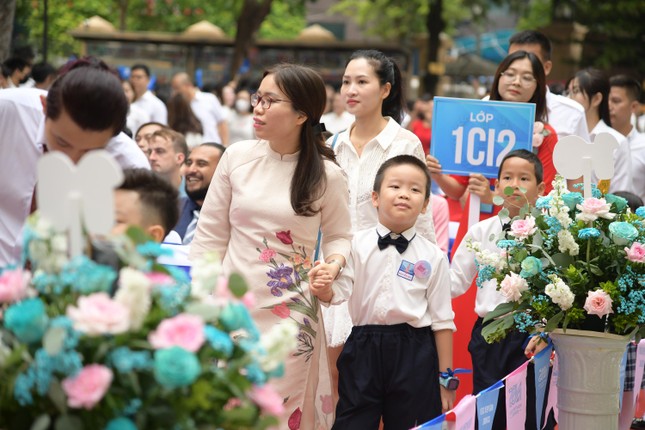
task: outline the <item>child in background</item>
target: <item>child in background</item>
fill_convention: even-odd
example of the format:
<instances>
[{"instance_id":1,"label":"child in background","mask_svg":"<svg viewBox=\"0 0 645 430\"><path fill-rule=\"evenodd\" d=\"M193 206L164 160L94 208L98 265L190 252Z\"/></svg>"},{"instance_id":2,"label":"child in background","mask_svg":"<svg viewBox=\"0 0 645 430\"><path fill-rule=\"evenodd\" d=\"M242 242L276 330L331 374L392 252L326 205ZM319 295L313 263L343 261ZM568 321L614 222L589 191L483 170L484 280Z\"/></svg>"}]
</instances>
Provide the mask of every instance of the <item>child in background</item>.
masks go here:
<instances>
[{"instance_id":1,"label":"child in background","mask_svg":"<svg viewBox=\"0 0 645 430\"><path fill-rule=\"evenodd\" d=\"M425 422L452 408L458 381L452 374L452 333L455 327L449 293L449 270L446 257L439 247L417 233L415 229L417 218L428 209L430 190L430 177L424 163L415 156L399 155L384 162L377 172L371 200L378 212L378 225L361 231L354 236L351 253L345 269L335 282L330 274L316 266L310 272L311 290L322 302L336 304L347 301L354 327L338 360L339 378L339 400L333 429L377 429L382 416L385 429L408 429Z\"/></svg>"},{"instance_id":2,"label":"child in background","mask_svg":"<svg viewBox=\"0 0 645 430\"><path fill-rule=\"evenodd\" d=\"M503 220L497 216L481 221L470 228L454 253L450 272L452 298L465 294L478 274L474 255L468 245L473 242L479 242L482 248L499 254L502 250L496 246L497 238L502 231L507 229L506 223L519 214L520 209L528 202L532 207L545 188L542 164L538 156L528 150L515 150L508 153L502 161L495 186L495 193L504 198L504 207L509 210L508 218ZM481 335L483 318L500 304L507 301L495 284L486 283L477 289L475 311L479 317L474 325L468 349L472 357L473 375L473 392L477 393L499 381L526 361L523 345L527 338L527 333L512 332L504 340L489 345ZM502 389L492 429L501 430L506 428L505 410ZM527 412L527 429L535 427L535 407L528 407ZM504 194L505 187L511 187L516 191L510 196ZM530 348L539 348L534 343ZM525 189L524 193L520 191L520 187Z\"/></svg>"}]
</instances>

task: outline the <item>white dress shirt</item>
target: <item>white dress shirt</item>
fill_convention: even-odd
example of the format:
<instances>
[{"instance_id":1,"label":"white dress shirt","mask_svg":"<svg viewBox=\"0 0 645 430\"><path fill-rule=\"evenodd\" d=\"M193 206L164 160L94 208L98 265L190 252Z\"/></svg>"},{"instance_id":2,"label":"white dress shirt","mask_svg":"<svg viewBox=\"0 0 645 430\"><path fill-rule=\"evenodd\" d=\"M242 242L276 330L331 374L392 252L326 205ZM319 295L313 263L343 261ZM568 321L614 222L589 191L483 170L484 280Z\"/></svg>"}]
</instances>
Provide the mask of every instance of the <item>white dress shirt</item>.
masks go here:
<instances>
[{"instance_id":1,"label":"white dress shirt","mask_svg":"<svg viewBox=\"0 0 645 430\"><path fill-rule=\"evenodd\" d=\"M156 122L167 125L167 109L165 104L149 90L131 104L134 105L148 113L150 120ZM132 130L133 134L136 133L136 130Z\"/></svg>"},{"instance_id":2,"label":"white dress shirt","mask_svg":"<svg viewBox=\"0 0 645 430\"><path fill-rule=\"evenodd\" d=\"M324 124L327 131L334 133L338 133L347 129L351 126L354 121L355 117L347 111L343 111L340 116L333 111L327 113L322 115L320 122Z\"/></svg>"},{"instance_id":3,"label":"white dress shirt","mask_svg":"<svg viewBox=\"0 0 645 430\"><path fill-rule=\"evenodd\" d=\"M131 132L134 136L138 130L142 125L151 121L151 118L149 113L139 106L134 104L130 104L126 120L127 127Z\"/></svg>"},{"instance_id":4,"label":"white dress shirt","mask_svg":"<svg viewBox=\"0 0 645 430\"><path fill-rule=\"evenodd\" d=\"M586 141L590 141L584 108L577 102L567 97L554 94L547 87L546 94L546 98L548 118L548 124L554 128L558 136L559 141L565 136L574 135L578 136Z\"/></svg>"},{"instance_id":5,"label":"white dress shirt","mask_svg":"<svg viewBox=\"0 0 645 430\"><path fill-rule=\"evenodd\" d=\"M30 212L33 193L36 184L37 162L43 151L45 141L44 136L45 117L40 97L47 95L46 91L33 88L19 88L0 91L0 180L3 184L0 188L0 258L0 268L19 261L22 242L22 228L26 219ZM148 160L133 140L123 133L121 133L109 141L105 149L113 155L122 168L138 167L149 168Z\"/></svg>"},{"instance_id":6,"label":"white dress shirt","mask_svg":"<svg viewBox=\"0 0 645 430\"><path fill-rule=\"evenodd\" d=\"M620 133L606 124L601 118L600 120L589 134L590 138L590 142L594 142L597 135L601 133L608 133L614 137L617 141L619 145L618 149L624 144L626 144L627 140L625 136ZM619 151L616 149L613 156L614 158L614 171L615 169L614 178L617 170L617 158ZM594 171L592 174L592 183L598 183L598 179ZM612 177L610 184L610 189L613 189L612 185L614 180Z\"/></svg>"},{"instance_id":7,"label":"white dress shirt","mask_svg":"<svg viewBox=\"0 0 645 430\"><path fill-rule=\"evenodd\" d=\"M194 113L200 121L202 125L204 142L211 142L222 143L217 126L222 121L226 121L226 114L221 104L214 94L196 91L194 98L191 101L191 107Z\"/></svg>"},{"instance_id":8,"label":"white dress shirt","mask_svg":"<svg viewBox=\"0 0 645 430\"><path fill-rule=\"evenodd\" d=\"M627 135L626 140L618 149L615 153L615 171L614 176L610 182L610 192L623 191L627 191L635 194L645 201L645 134L637 132L636 128L633 126L631 132Z\"/></svg>"},{"instance_id":9,"label":"white dress shirt","mask_svg":"<svg viewBox=\"0 0 645 430\"><path fill-rule=\"evenodd\" d=\"M389 234L390 230L380 224L354 234L352 249L345 268L338 280L334 282L332 304L347 302L354 326L371 325L393 325L405 323L417 328L432 326L433 331L447 329L456 330L449 291L450 287L449 269L446 256L437 246L416 233L415 227L405 231L402 235L410 241L406 250L400 254L393 245L380 251L377 242L379 237ZM424 274L415 271L414 267L417 263L426 265L429 270Z\"/></svg>"},{"instance_id":10,"label":"white dress shirt","mask_svg":"<svg viewBox=\"0 0 645 430\"><path fill-rule=\"evenodd\" d=\"M471 227L462 240L452 259L450 272L451 292L453 299L465 293L470 287L477 275L477 269L475 261L475 253L466 248L469 241L481 242L481 249L502 252L496 245L497 237L502 230L502 222L498 215L479 222ZM508 301L498 290L493 282L484 284L482 288L477 288L475 311L482 318L497 307L501 303ZM490 240L491 235L495 236Z\"/></svg>"}]
</instances>

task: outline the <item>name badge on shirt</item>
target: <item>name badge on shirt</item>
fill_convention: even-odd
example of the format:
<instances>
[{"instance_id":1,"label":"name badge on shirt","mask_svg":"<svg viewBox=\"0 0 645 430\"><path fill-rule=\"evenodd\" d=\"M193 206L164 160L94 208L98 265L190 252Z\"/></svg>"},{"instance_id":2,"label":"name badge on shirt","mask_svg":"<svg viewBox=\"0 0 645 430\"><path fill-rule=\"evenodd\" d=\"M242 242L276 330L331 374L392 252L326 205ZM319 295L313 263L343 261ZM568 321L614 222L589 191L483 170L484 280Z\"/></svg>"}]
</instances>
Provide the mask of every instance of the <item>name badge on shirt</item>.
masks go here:
<instances>
[{"instance_id":1,"label":"name badge on shirt","mask_svg":"<svg viewBox=\"0 0 645 430\"><path fill-rule=\"evenodd\" d=\"M403 260L398 270L397 276L398 276L409 281L412 281L415 275L415 270L414 263L404 260Z\"/></svg>"},{"instance_id":2,"label":"name badge on shirt","mask_svg":"<svg viewBox=\"0 0 645 430\"><path fill-rule=\"evenodd\" d=\"M423 279L429 278L432 272L432 268L431 263L425 260L419 260L414 266L414 272L417 277Z\"/></svg>"}]
</instances>

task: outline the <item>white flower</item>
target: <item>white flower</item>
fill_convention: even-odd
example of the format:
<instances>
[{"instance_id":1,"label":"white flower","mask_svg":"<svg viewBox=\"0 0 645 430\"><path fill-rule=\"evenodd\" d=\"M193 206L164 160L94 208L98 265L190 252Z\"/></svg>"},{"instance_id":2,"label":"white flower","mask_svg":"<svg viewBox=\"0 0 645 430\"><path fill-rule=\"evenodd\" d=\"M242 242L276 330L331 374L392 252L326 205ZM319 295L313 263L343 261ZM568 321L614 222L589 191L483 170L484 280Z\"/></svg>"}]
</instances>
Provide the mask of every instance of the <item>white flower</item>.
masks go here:
<instances>
[{"instance_id":1,"label":"white flower","mask_svg":"<svg viewBox=\"0 0 645 430\"><path fill-rule=\"evenodd\" d=\"M548 278L553 282L545 286L545 294L551 298L553 303L557 304L561 309L566 311L571 308L575 298L568 285L565 284L564 281L555 275L549 275Z\"/></svg>"},{"instance_id":2,"label":"white flower","mask_svg":"<svg viewBox=\"0 0 645 430\"><path fill-rule=\"evenodd\" d=\"M191 276L192 280L191 291L191 296L195 298L202 299L210 295L215 291L221 271L221 264L219 256L213 253L208 253L201 259L195 262L191 269Z\"/></svg>"},{"instance_id":3,"label":"white flower","mask_svg":"<svg viewBox=\"0 0 645 430\"><path fill-rule=\"evenodd\" d=\"M573 222L571 218L568 213L569 212L567 207L565 206L560 206L557 213L556 212L555 217L564 229L568 229L569 227Z\"/></svg>"},{"instance_id":4,"label":"white flower","mask_svg":"<svg viewBox=\"0 0 645 430\"><path fill-rule=\"evenodd\" d=\"M52 238L51 242L52 250L53 252L62 253L66 253L68 250L68 242L66 237L62 235L57 235Z\"/></svg>"},{"instance_id":5,"label":"white flower","mask_svg":"<svg viewBox=\"0 0 645 430\"><path fill-rule=\"evenodd\" d=\"M470 251L475 253L475 258L478 263L482 266L490 266L494 268L498 271L501 271L508 266L505 258L499 252L481 248L481 244L482 243L470 240L467 243L467 247Z\"/></svg>"},{"instance_id":6,"label":"white flower","mask_svg":"<svg viewBox=\"0 0 645 430\"><path fill-rule=\"evenodd\" d=\"M295 322L290 321L286 321L275 325L266 333L261 336L260 344L265 354L258 358L262 368L266 373L278 367L297 346L297 336L299 330Z\"/></svg>"},{"instance_id":7,"label":"white flower","mask_svg":"<svg viewBox=\"0 0 645 430\"><path fill-rule=\"evenodd\" d=\"M580 204L576 205L577 209L582 211L576 215L576 219L586 222L592 222L599 218L612 219L617 215L610 212L611 204L607 203L604 198L587 198Z\"/></svg>"},{"instance_id":8,"label":"white flower","mask_svg":"<svg viewBox=\"0 0 645 430\"><path fill-rule=\"evenodd\" d=\"M527 281L514 272L509 273L511 274L507 274L500 284L500 291L503 296L509 301L513 301L518 302L521 298L521 294L529 288Z\"/></svg>"},{"instance_id":9,"label":"white flower","mask_svg":"<svg viewBox=\"0 0 645 430\"><path fill-rule=\"evenodd\" d=\"M130 328L134 330L139 330L142 326L146 316L147 316L151 306L151 295L150 297L151 282L143 272L127 267L120 270L119 281L119 288L115 295L115 301L125 306L129 310L130 324Z\"/></svg>"},{"instance_id":10,"label":"white flower","mask_svg":"<svg viewBox=\"0 0 645 430\"><path fill-rule=\"evenodd\" d=\"M575 256L579 254L579 247L578 243L576 243L574 238L569 230L560 230L558 233L558 242L559 250L564 253L564 252L568 252L571 256Z\"/></svg>"}]
</instances>

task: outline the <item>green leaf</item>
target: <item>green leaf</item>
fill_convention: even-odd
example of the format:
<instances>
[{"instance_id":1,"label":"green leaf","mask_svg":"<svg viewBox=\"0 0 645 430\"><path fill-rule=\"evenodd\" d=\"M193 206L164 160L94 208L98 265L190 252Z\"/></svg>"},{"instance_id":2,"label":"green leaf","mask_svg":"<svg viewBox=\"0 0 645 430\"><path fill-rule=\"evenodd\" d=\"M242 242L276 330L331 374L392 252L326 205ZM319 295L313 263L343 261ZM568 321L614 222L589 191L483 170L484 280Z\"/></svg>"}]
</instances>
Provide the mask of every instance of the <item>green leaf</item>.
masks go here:
<instances>
[{"instance_id":1,"label":"green leaf","mask_svg":"<svg viewBox=\"0 0 645 430\"><path fill-rule=\"evenodd\" d=\"M506 303L502 303L498 305L495 309L487 314L483 321L483 323L490 321L515 310L516 303L512 302L508 302Z\"/></svg>"},{"instance_id":2,"label":"green leaf","mask_svg":"<svg viewBox=\"0 0 645 430\"><path fill-rule=\"evenodd\" d=\"M57 355L63 348L66 334L67 332L64 327L50 327L45 334L43 338L43 346L48 355L53 356Z\"/></svg>"},{"instance_id":3,"label":"green leaf","mask_svg":"<svg viewBox=\"0 0 645 430\"><path fill-rule=\"evenodd\" d=\"M61 415L56 421L55 430L83 430L84 428L82 421L77 416L67 415Z\"/></svg>"},{"instance_id":4,"label":"green leaf","mask_svg":"<svg viewBox=\"0 0 645 430\"><path fill-rule=\"evenodd\" d=\"M574 262L574 258L568 254L562 253L558 253L551 256L552 259L556 265L556 266L563 267L567 267L572 263Z\"/></svg>"},{"instance_id":5,"label":"green leaf","mask_svg":"<svg viewBox=\"0 0 645 430\"><path fill-rule=\"evenodd\" d=\"M496 196L493 196L493 204L498 206L502 206L504 203L504 198L498 195L494 195Z\"/></svg>"},{"instance_id":6,"label":"green leaf","mask_svg":"<svg viewBox=\"0 0 645 430\"><path fill-rule=\"evenodd\" d=\"M601 276L605 273L604 272L599 266L593 264L589 264L589 269L591 272L593 274L597 276Z\"/></svg>"},{"instance_id":7,"label":"green leaf","mask_svg":"<svg viewBox=\"0 0 645 430\"><path fill-rule=\"evenodd\" d=\"M66 396L58 379L53 379L50 384L48 392L48 396L54 405L61 414L67 414L67 409Z\"/></svg>"},{"instance_id":8,"label":"green leaf","mask_svg":"<svg viewBox=\"0 0 645 430\"><path fill-rule=\"evenodd\" d=\"M129 226L126 231L126 234L136 245L146 243L153 240L151 236L147 235L142 228L134 226Z\"/></svg>"},{"instance_id":9,"label":"green leaf","mask_svg":"<svg viewBox=\"0 0 645 430\"><path fill-rule=\"evenodd\" d=\"M515 191L513 187L508 186L506 187L505 187L503 191L504 195L509 196L513 195L514 191Z\"/></svg>"},{"instance_id":10,"label":"green leaf","mask_svg":"<svg viewBox=\"0 0 645 430\"><path fill-rule=\"evenodd\" d=\"M211 304L198 302L193 302L186 305L185 310L186 313L199 316L206 322L216 322L220 314L220 310L215 306Z\"/></svg>"},{"instance_id":11,"label":"green leaf","mask_svg":"<svg viewBox=\"0 0 645 430\"><path fill-rule=\"evenodd\" d=\"M489 324L485 325L482 329L481 333L484 338L488 343L492 343L505 337L505 333L514 325L514 319L513 314L509 314L503 318L498 319Z\"/></svg>"},{"instance_id":12,"label":"green leaf","mask_svg":"<svg viewBox=\"0 0 645 430\"><path fill-rule=\"evenodd\" d=\"M547 321L544 331L547 332L551 332L557 328L560 322L563 318L565 314L564 311L560 311L560 312Z\"/></svg>"},{"instance_id":13,"label":"green leaf","mask_svg":"<svg viewBox=\"0 0 645 430\"><path fill-rule=\"evenodd\" d=\"M42 414L44 415L41 415L35 420L30 428L30 430L48 430L50 426L51 422L51 418L46 414Z\"/></svg>"},{"instance_id":14,"label":"green leaf","mask_svg":"<svg viewBox=\"0 0 645 430\"><path fill-rule=\"evenodd\" d=\"M510 216L509 210L507 208L503 208L498 214L499 217L502 218L509 218Z\"/></svg>"},{"instance_id":15,"label":"green leaf","mask_svg":"<svg viewBox=\"0 0 645 430\"><path fill-rule=\"evenodd\" d=\"M523 205L519 212L519 217L523 219L526 218L527 214L528 216L530 212L530 207L528 204L524 204L526 205Z\"/></svg>"},{"instance_id":16,"label":"green leaf","mask_svg":"<svg viewBox=\"0 0 645 430\"><path fill-rule=\"evenodd\" d=\"M527 190L526 188L520 186L519 189L523 194L526 194Z\"/></svg>"},{"instance_id":17,"label":"green leaf","mask_svg":"<svg viewBox=\"0 0 645 430\"><path fill-rule=\"evenodd\" d=\"M240 298L244 296L248 290L246 283L243 277L237 273L233 273L229 278L229 282L228 287L235 297Z\"/></svg>"}]
</instances>

